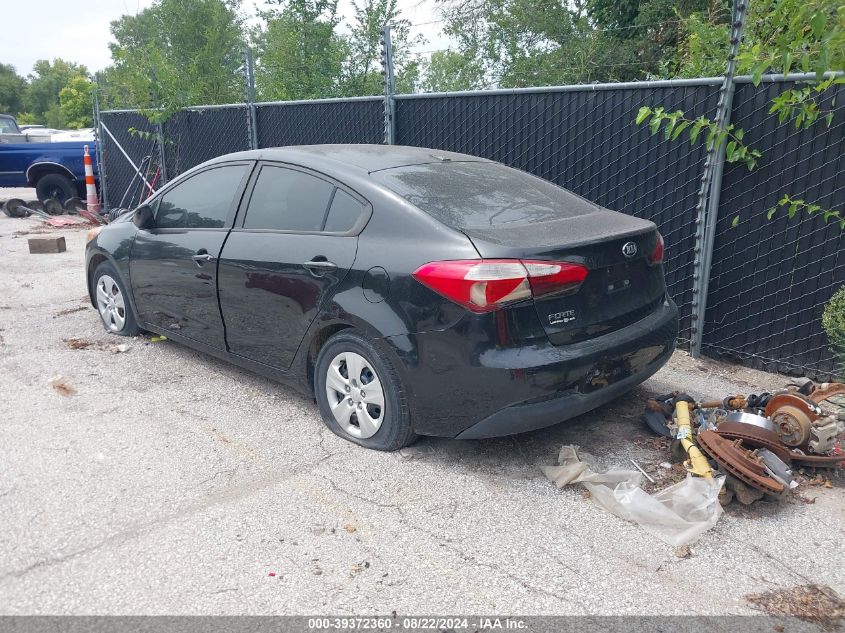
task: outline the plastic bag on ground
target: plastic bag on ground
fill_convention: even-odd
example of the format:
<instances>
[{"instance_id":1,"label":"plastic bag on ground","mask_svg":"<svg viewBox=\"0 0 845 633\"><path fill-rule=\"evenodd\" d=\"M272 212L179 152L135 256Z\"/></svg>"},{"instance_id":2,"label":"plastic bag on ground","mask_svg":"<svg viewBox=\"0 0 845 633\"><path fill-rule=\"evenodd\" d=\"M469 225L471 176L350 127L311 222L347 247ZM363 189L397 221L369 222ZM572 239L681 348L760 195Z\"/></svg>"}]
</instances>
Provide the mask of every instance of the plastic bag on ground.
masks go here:
<instances>
[{"instance_id":1,"label":"plastic bag on ground","mask_svg":"<svg viewBox=\"0 0 845 633\"><path fill-rule=\"evenodd\" d=\"M607 510L619 517L636 523L652 535L673 546L689 544L715 525L722 513L722 508L717 497L725 480L723 476L707 479L688 475L685 480L652 495L648 494L640 488L642 474L633 470L613 469L601 474L593 470L594 458L586 453L578 454L576 446L563 446L560 451L557 466L546 466L542 469L547 478L560 488L573 483L580 483L587 488L596 502Z\"/></svg>"}]
</instances>

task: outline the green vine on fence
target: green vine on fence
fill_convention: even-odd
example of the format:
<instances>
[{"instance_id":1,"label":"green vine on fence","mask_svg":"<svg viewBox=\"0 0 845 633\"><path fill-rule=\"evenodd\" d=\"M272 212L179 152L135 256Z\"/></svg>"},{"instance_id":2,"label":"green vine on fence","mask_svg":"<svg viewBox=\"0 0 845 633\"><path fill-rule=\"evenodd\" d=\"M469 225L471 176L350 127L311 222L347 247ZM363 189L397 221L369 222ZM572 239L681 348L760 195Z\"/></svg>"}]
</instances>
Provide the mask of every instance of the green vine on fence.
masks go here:
<instances>
[{"instance_id":1,"label":"green vine on fence","mask_svg":"<svg viewBox=\"0 0 845 633\"><path fill-rule=\"evenodd\" d=\"M762 154L759 150L751 148L743 143L744 133L743 129L737 128L732 124L727 125L723 130L719 130L717 123L703 116L693 119L686 118L683 111L666 112L663 107L654 107L644 106L639 109L636 119L638 126L647 122L652 134L657 134L662 126L665 140L675 140L686 132L688 136L690 144L695 144L700 137L706 144L707 149L711 150L718 145L725 143L725 160L730 163L744 163L749 170L753 170Z\"/></svg>"},{"instance_id":2,"label":"green vine on fence","mask_svg":"<svg viewBox=\"0 0 845 633\"><path fill-rule=\"evenodd\" d=\"M792 219L800 210L808 215L821 214L825 222L833 221L838 223L841 230L845 231L845 214L841 211L837 210L825 209L817 204L809 203L802 199L794 198L787 194L782 197L774 207L770 208L767 212L767 219L771 220L780 208L786 207L787 218Z\"/></svg>"}]
</instances>

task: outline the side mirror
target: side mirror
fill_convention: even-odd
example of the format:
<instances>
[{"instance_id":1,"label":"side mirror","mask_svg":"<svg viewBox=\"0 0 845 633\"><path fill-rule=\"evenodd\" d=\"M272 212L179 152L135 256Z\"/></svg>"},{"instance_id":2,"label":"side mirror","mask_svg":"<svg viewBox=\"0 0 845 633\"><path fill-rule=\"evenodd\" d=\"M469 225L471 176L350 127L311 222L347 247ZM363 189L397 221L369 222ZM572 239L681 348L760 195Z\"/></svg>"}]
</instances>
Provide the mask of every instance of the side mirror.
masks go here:
<instances>
[{"instance_id":1,"label":"side mirror","mask_svg":"<svg viewBox=\"0 0 845 633\"><path fill-rule=\"evenodd\" d=\"M145 205L136 209L133 219L133 222L139 229L146 230L153 228L155 223L152 210L149 206Z\"/></svg>"}]
</instances>

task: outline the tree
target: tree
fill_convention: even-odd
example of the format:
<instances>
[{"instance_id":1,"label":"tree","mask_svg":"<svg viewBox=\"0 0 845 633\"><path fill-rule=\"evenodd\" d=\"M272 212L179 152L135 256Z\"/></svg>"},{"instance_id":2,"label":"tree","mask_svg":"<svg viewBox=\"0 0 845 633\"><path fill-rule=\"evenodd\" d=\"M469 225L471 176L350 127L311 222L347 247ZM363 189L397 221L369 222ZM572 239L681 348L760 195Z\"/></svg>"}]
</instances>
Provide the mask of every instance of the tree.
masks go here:
<instances>
[{"instance_id":1,"label":"tree","mask_svg":"<svg viewBox=\"0 0 845 633\"><path fill-rule=\"evenodd\" d=\"M339 21L337 14L337 0L276 0L277 8L259 14L266 20L266 26L254 32L253 37L257 50L256 80L257 92L261 100L307 99L336 96L339 90L342 63L347 54L346 42L334 31Z\"/></svg>"},{"instance_id":2,"label":"tree","mask_svg":"<svg viewBox=\"0 0 845 633\"><path fill-rule=\"evenodd\" d=\"M238 0L156 0L152 6L135 15L125 15L111 23L111 31L115 41L110 47L114 65L105 76L106 103L130 107L161 108L160 115L163 119L185 105L230 103L241 100L243 91L241 77L237 70L241 63L240 53L244 45L241 20L238 14Z\"/></svg>"},{"instance_id":3,"label":"tree","mask_svg":"<svg viewBox=\"0 0 845 633\"><path fill-rule=\"evenodd\" d=\"M15 115L19 114L23 109L25 98L25 93L27 86L25 79L18 75L14 67L10 65L0 64L0 112Z\"/></svg>"},{"instance_id":4,"label":"tree","mask_svg":"<svg viewBox=\"0 0 845 633\"><path fill-rule=\"evenodd\" d=\"M430 60L425 69L425 78L423 82L423 89L430 92L443 92L473 89L481 89L484 85L484 75L482 66L477 60L464 53L448 50L432 52Z\"/></svg>"},{"instance_id":5,"label":"tree","mask_svg":"<svg viewBox=\"0 0 845 633\"><path fill-rule=\"evenodd\" d=\"M64 126L75 129L93 126L93 99L94 83L88 78L81 74L71 78L69 82L59 93L59 111L65 122Z\"/></svg>"},{"instance_id":6,"label":"tree","mask_svg":"<svg viewBox=\"0 0 845 633\"><path fill-rule=\"evenodd\" d=\"M467 84L455 88L471 88L479 85L510 87L643 79L666 74L666 59L671 59L684 33L679 17L707 8L707 0L684 0L680 3L667 0L626 0L620 3L603 0L590 0L569 3L558 0L473 0L469 2L442 0L447 32L458 41L458 53L476 66L464 66ZM440 65L447 61L453 65L460 62L460 58L446 56L433 60L429 72L440 73L449 70Z\"/></svg>"},{"instance_id":7,"label":"tree","mask_svg":"<svg viewBox=\"0 0 845 633\"><path fill-rule=\"evenodd\" d=\"M401 18L398 0L362 0L353 4L354 15L351 31L347 38L348 53L341 90L344 95L352 96L374 95L383 92L383 78L381 74L380 45L380 30L383 25L391 25L391 39L398 92L413 92L419 80L420 66L419 60L413 58L410 48L424 42L421 36L410 39L410 22L406 19Z\"/></svg>"},{"instance_id":8,"label":"tree","mask_svg":"<svg viewBox=\"0 0 845 633\"><path fill-rule=\"evenodd\" d=\"M51 127L64 127L65 121L60 111L59 100L59 95L61 91L74 77L87 76L88 72L85 66L57 58L52 63L47 60L39 60L34 64L33 72L29 77L29 86L26 93L25 110L39 120Z\"/></svg>"},{"instance_id":9,"label":"tree","mask_svg":"<svg viewBox=\"0 0 845 633\"><path fill-rule=\"evenodd\" d=\"M762 0L753 5L747 17L748 29L741 42L737 62L738 72L751 73L753 84L758 85L766 72L781 72L786 74L795 69L815 73L815 80L784 91L772 100L769 113L777 113L781 123L791 118L796 128L808 128L821 119L830 127L833 120L833 111L826 111L821 104L827 92L834 86L845 84L845 79L829 72L845 70L845 9L840 0ZM645 106L638 113L636 124L648 123L653 134L663 128L666 140L688 135L693 144L701 134L710 149L725 145L725 157L728 162L743 162L750 170L756 166L762 153L746 145L743 130L732 124L720 131L715 122L703 116L693 120L688 119L683 111L667 112L662 108ZM786 194L768 213L769 220L783 207L791 220L797 213L817 214L827 221L834 221L845 231L845 210L823 209L820 205ZM718 32L729 27L719 24L705 23L696 15L693 27L703 40L718 40ZM687 48L683 62L701 68L711 63L690 56L701 48ZM734 225L741 220L736 215ZM728 58L726 48L723 59Z\"/></svg>"}]
</instances>

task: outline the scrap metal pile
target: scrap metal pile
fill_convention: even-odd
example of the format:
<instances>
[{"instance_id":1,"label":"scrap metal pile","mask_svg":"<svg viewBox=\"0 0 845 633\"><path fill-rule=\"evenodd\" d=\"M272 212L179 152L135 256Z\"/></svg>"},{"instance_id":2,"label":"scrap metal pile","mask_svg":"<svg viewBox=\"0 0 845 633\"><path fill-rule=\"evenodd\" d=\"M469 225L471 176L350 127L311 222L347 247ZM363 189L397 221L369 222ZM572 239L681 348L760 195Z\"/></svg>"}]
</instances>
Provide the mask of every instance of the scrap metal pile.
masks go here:
<instances>
[{"instance_id":1,"label":"scrap metal pile","mask_svg":"<svg viewBox=\"0 0 845 633\"><path fill-rule=\"evenodd\" d=\"M817 384L809 380L802 380L774 393L729 396L720 401L696 401L684 393L674 392L648 401L644 415L645 423L656 433L672 439L672 453L692 474L711 478L717 471L726 475L725 486L720 494L720 501L725 505L735 498L743 504L749 504L767 495L780 498L798 485L792 474L792 467L837 468L845 462L845 454L836 442L845 429L845 421L836 415L825 412L820 405L831 397L845 394L845 383Z\"/></svg>"},{"instance_id":2,"label":"scrap metal pile","mask_svg":"<svg viewBox=\"0 0 845 633\"><path fill-rule=\"evenodd\" d=\"M7 216L14 218L34 217L52 226L59 227L93 224L100 225L108 223L108 218L96 213L87 210L86 204L80 198L70 198L63 204L55 198L48 199L43 202L35 200L25 202L20 199L14 198L4 202L3 211Z\"/></svg>"}]
</instances>

